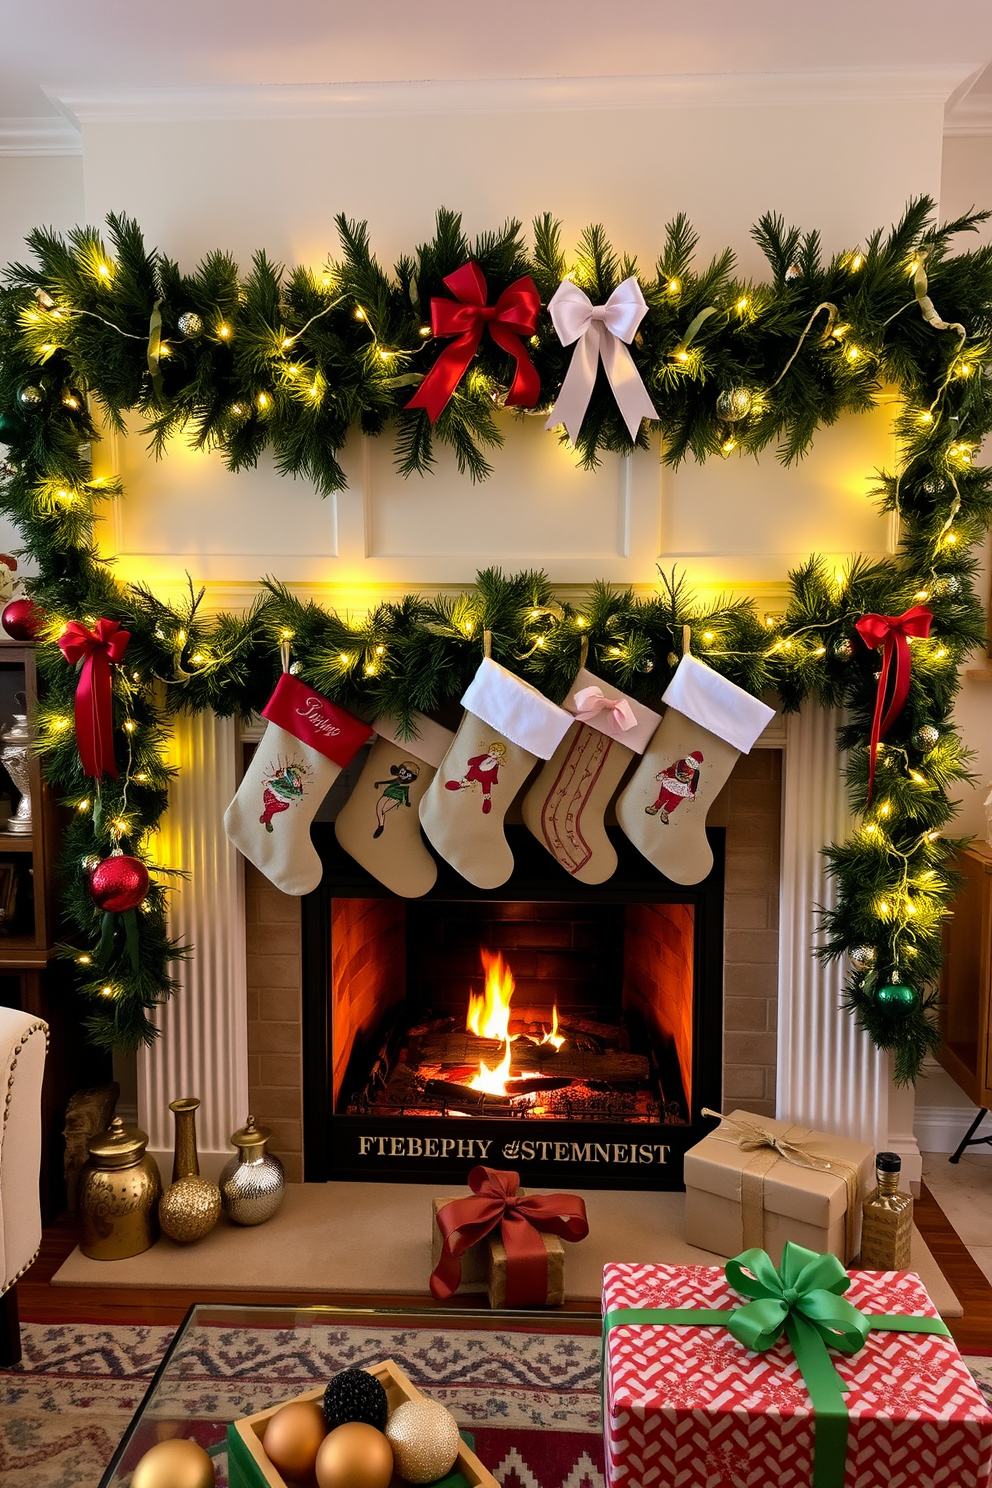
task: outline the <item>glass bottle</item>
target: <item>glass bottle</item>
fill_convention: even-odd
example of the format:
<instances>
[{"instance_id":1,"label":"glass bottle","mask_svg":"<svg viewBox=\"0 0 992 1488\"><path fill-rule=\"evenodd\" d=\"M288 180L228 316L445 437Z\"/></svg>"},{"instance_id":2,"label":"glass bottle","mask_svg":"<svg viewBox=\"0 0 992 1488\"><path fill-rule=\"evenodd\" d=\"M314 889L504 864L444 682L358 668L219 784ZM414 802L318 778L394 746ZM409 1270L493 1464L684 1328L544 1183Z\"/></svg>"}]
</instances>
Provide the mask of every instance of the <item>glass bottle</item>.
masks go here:
<instances>
[{"instance_id":1,"label":"glass bottle","mask_svg":"<svg viewBox=\"0 0 992 1488\"><path fill-rule=\"evenodd\" d=\"M862 1269L885 1270L908 1270L911 1265L911 1240L913 1209L912 1195L899 1191L901 1159L896 1153L882 1152L876 1155L877 1187L864 1200L860 1265Z\"/></svg>"}]
</instances>

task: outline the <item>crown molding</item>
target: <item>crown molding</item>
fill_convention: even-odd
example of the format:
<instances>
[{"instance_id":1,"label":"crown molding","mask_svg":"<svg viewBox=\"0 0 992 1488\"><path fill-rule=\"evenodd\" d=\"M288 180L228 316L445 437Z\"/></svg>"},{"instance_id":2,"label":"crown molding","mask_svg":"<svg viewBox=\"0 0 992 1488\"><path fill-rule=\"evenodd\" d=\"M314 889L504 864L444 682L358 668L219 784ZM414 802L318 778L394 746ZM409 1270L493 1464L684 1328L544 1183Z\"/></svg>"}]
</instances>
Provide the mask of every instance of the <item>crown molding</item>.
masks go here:
<instances>
[{"instance_id":1,"label":"crown molding","mask_svg":"<svg viewBox=\"0 0 992 1488\"><path fill-rule=\"evenodd\" d=\"M959 100L945 117L944 130L945 137L985 136L992 135L992 92L973 93Z\"/></svg>"},{"instance_id":2,"label":"crown molding","mask_svg":"<svg viewBox=\"0 0 992 1488\"><path fill-rule=\"evenodd\" d=\"M0 118L0 157L13 156L78 156L83 154L80 129L65 116L53 116Z\"/></svg>"},{"instance_id":3,"label":"crown molding","mask_svg":"<svg viewBox=\"0 0 992 1488\"><path fill-rule=\"evenodd\" d=\"M46 94L74 125L150 122L161 123L296 119L362 115L447 114L597 110L791 106L818 103L849 106L853 102L909 100L944 104L975 71L973 62L903 69L854 69L754 74L706 74L651 76L354 82L303 85L240 85L217 87L49 88Z\"/></svg>"}]
</instances>

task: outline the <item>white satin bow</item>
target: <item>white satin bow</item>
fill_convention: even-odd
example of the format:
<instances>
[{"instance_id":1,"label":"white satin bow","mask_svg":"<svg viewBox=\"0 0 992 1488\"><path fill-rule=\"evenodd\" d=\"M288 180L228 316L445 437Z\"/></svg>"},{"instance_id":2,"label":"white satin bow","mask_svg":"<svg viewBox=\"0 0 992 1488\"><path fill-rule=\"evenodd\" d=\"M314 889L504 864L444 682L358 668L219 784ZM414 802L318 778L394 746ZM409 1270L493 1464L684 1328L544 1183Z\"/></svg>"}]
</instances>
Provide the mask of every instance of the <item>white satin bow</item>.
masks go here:
<instances>
[{"instance_id":1,"label":"white satin bow","mask_svg":"<svg viewBox=\"0 0 992 1488\"><path fill-rule=\"evenodd\" d=\"M636 726L637 719L627 698L622 696L616 700L605 696L600 688L593 686L579 690L575 695L576 716L579 721L587 722L605 709L611 710L613 719L622 731L627 731Z\"/></svg>"},{"instance_id":2,"label":"white satin bow","mask_svg":"<svg viewBox=\"0 0 992 1488\"><path fill-rule=\"evenodd\" d=\"M604 305L594 307L586 294L570 280L563 281L547 306L554 326L563 346L577 342L561 391L545 427L549 429L563 423L573 443L577 440L594 385L600 359L632 440L636 439L642 418L656 419L658 415L625 344L632 340L648 308L636 278L631 276L618 286Z\"/></svg>"}]
</instances>

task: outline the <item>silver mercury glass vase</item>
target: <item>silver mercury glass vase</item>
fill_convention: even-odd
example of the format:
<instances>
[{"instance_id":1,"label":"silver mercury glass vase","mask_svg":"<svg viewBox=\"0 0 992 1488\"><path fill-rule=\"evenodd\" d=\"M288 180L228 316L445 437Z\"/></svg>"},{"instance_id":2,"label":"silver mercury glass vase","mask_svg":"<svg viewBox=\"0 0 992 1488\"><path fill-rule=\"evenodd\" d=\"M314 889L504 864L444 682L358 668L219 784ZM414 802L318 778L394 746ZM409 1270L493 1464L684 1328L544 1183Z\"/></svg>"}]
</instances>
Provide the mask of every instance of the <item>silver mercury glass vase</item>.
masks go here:
<instances>
[{"instance_id":1,"label":"silver mercury glass vase","mask_svg":"<svg viewBox=\"0 0 992 1488\"><path fill-rule=\"evenodd\" d=\"M0 750L0 760L20 794L20 800L16 809L6 824L5 832L18 835L29 835L32 830L32 807L29 782L30 731L26 714L14 713L12 723L2 732L3 746ZM18 693L15 697L15 705L19 700L23 706L24 694Z\"/></svg>"},{"instance_id":2,"label":"silver mercury glass vase","mask_svg":"<svg viewBox=\"0 0 992 1488\"><path fill-rule=\"evenodd\" d=\"M220 1176L219 1183L224 1211L232 1222L245 1226L258 1225L272 1218L282 1204L285 1188L285 1173L281 1161L265 1149L271 1134L270 1129L256 1127L253 1115L249 1115L244 1128L231 1135L230 1141L238 1150L237 1155L226 1164Z\"/></svg>"}]
</instances>

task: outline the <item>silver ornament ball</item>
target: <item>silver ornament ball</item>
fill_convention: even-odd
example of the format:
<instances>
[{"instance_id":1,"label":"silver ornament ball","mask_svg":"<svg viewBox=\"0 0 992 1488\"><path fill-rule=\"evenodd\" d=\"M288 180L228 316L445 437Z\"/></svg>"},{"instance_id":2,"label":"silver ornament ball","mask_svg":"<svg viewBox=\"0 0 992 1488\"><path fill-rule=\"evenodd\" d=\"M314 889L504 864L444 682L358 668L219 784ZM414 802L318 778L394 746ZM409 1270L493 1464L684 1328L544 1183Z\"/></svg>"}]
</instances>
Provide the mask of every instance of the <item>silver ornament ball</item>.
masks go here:
<instances>
[{"instance_id":1,"label":"silver ornament ball","mask_svg":"<svg viewBox=\"0 0 992 1488\"><path fill-rule=\"evenodd\" d=\"M46 399L46 393L42 387L32 384L28 384L21 387L17 394L17 401L22 408L29 409L35 409L42 406Z\"/></svg>"},{"instance_id":2,"label":"silver ornament ball","mask_svg":"<svg viewBox=\"0 0 992 1488\"><path fill-rule=\"evenodd\" d=\"M923 754L928 754L936 747L940 737L939 731L933 724L923 724L912 734L912 745Z\"/></svg>"},{"instance_id":3,"label":"silver ornament ball","mask_svg":"<svg viewBox=\"0 0 992 1488\"><path fill-rule=\"evenodd\" d=\"M843 637L834 644L833 651L834 656L841 660L846 661L850 659L853 655L854 649L853 643L848 637Z\"/></svg>"},{"instance_id":4,"label":"silver ornament ball","mask_svg":"<svg viewBox=\"0 0 992 1488\"><path fill-rule=\"evenodd\" d=\"M855 967L860 970L867 970L875 964L876 954L874 948L864 945L853 947L849 953L850 959Z\"/></svg>"},{"instance_id":5,"label":"silver ornament ball","mask_svg":"<svg viewBox=\"0 0 992 1488\"><path fill-rule=\"evenodd\" d=\"M91 874L100 866L102 859L95 855L87 855L81 861L82 867L86 873Z\"/></svg>"},{"instance_id":6,"label":"silver ornament ball","mask_svg":"<svg viewBox=\"0 0 992 1488\"><path fill-rule=\"evenodd\" d=\"M204 333L204 323L200 315L193 311L186 311L179 316L177 324L180 334L186 339L195 340Z\"/></svg>"},{"instance_id":7,"label":"silver ornament ball","mask_svg":"<svg viewBox=\"0 0 992 1488\"><path fill-rule=\"evenodd\" d=\"M747 416L752 406L752 394L745 388L736 386L725 390L718 395L716 403L716 411L719 418L730 423L736 422Z\"/></svg>"}]
</instances>

